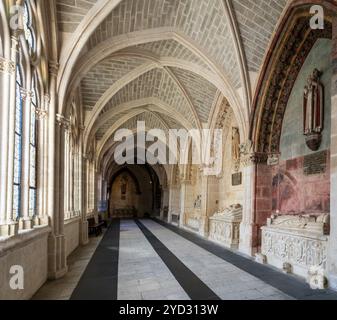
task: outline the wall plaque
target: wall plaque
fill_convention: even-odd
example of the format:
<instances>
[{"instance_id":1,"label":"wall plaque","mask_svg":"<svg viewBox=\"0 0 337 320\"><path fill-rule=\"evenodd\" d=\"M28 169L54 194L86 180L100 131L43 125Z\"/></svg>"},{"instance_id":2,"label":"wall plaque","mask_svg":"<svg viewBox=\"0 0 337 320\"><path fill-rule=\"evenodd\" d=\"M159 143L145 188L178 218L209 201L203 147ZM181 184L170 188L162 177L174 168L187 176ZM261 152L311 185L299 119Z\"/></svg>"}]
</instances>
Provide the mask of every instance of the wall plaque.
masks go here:
<instances>
[{"instance_id":1,"label":"wall plaque","mask_svg":"<svg viewBox=\"0 0 337 320\"><path fill-rule=\"evenodd\" d=\"M238 186L242 184L242 174L241 172L237 172L239 173L232 174L232 186Z\"/></svg>"},{"instance_id":2,"label":"wall plaque","mask_svg":"<svg viewBox=\"0 0 337 320\"><path fill-rule=\"evenodd\" d=\"M315 153L304 157L304 174L307 175L314 175L321 174L326 172L327 160L327 151L323 151L321 152Z\"/></svg>"}]
</instances>

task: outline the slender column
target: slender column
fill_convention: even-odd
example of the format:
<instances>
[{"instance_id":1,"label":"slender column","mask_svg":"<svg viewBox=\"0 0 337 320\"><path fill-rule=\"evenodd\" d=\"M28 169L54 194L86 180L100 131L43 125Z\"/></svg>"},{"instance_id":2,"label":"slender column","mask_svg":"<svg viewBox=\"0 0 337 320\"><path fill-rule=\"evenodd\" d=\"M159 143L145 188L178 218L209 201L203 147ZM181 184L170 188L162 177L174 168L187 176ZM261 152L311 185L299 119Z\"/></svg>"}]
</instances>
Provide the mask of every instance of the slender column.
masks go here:
<instances>
[{"instance_id":1,"label":"slender column","mask_svg":"<svg viewBox=\"0 0 337 320\"><path fill-rule=\"evenodd\" d=\"M180 216L179 227L183 228L184 226L185 228L185 220L186 206L188 195L188 189L191 184L192 183L188 180L182 180L181 183L181 187L180 206Z\"/></svg>"},{"instance_id":2,"label":"slender column","mask_svg":"<svg viewBox=\"0 0 337 320\"><path fill-rule=\"evenodd\" d=\"M209 232L209 228L208 224L209 218L209 211L208 213L209 208L208 195L209 181L210 177L205 175L202 175L202 182L201 180L202 188L202 195L201 193L202 198L201 217L201 219L199 231L200 235L207 237Z\"/></svg>"},{"instance_id":3,"label":"slender column","mask_svg":"<svg viewBox=\"0 0 337 320\"><path fill-rule=\"evenodd\" d=\"M69 131L66 131L65 136L65 154L64 161L65 161L64 165L65 169L64 172L65 178L64 191L63 189L64 195L64 205L63 203L65 210L65 219L69 219L70 217L70 197L71 199L70 190L70 170L69 166L70 162L70 143L69 138L70 136Z\"/></svg>"},{"instance_id":4,"label":"slender column","mask_svg":"<svg viewBox=\"0 0 337 320\"><path fill-rule=\"evenodd\" d=\"M10 86L9 104L8 125L8 131L7 150L4 154L8 154L7 165L7 198L6 217L9 228L8 229L8 235L10 236L15 235L18 231L18 225L16 221L17 217L14 216L13 209L13 192L14 170L14 157L15 135L15 119L16 97L16 73L13 73L10 78L9 86ZM18 39L15 33L12 37L11 61L15 61L18 53Z\"/></svg>"},{"instance_id":5,"label":"slender column","mask_svg":"<svg viewBox=\"0 0 337 320\"><path fill-rule=\"evenodd\" d=\"M177 186L176 185L172 183L170 186L169 201L168 219L168 221L166 222L171 223L172 221L172 217L171 213L173 209L173 205L174 195L176 191Z\"/></svg>"},{"instance_id":6,"label":"slender column","mask_svg":"<svg viewBox=\"0 0 337 320\"><path fill-rule=\"evenodd\" d=\"M48 152L47 148L48 144L47 139L47 118L49 106L50 99L48 95L43 97L41 108L37 110L38 128L38 173L37 177L38 197L38 216L35 220L35 224L44 225L48 224L47 207L46 208L47 203L48 171L47 163L48 165Z\"/></svg>"},{"instance_id":7,"label":"slender column","mask_svg":"<svg viewBox=\"0 0 337 320\"><path fill-rule=\"evenodd\" d=\"M75 216L74 207L74 190L75 174L74 169L75 153L72 144L71 145L70 143L69 162L69 201L69 209L71 214L71 218L73 218ZM71 143L71 138L69 135L69 142Z\"/></svg>"},{"instance_id":8,"label":"slender column","mask_svg":"<svg viewBox=\"0 0 337 320\"><path fill-rule=\"evenodd\" d=\"M332 84L331 88L332 92L331 103L331 123L333 124L331 127L331 171L330 175L331 179L330 202L331 222L328 255L327 268L329 284L331 288L337 290L337 129L336 125L337 117L337 18L334 16L333 23L333 40L332 61L333 67Z\"/></svg>"},{"instance_id":9,"label":"slender column","mask_svg":"<svg viewBox=\"0 0 337 320\"><path fill-rule=\"evenodd\" d=\"M1 155L5 155L8 151L9 129L10 107L10 100L12 77L15 83L15 64L13 61L5 59L0 57L0 86L1 95L0 93L1 109L1 137L1 146L0 144ZM13 230L9 230L8 224L7 209L7 193L8 165L8 157L0 156L0 226L0 236L7 236L11 234Z\"/></svg>"},{"instance_id":10,"label":"slender column","mask_svg":"<svg viewBox=\"0 0 337 320\"><path fill-rule=\"evenodd\" d=\"M62 192L60 192L60 188L64 182L63 179L63 163L62 158L64 155L64 133L61 127L62 123L62 119L56 117L56 81L58 68L56 64L51 64L50 69L50 96L48 132L48 214L50 219L52 230L48 240L48 277L51 279L57 279L61 277L67 272L64 230L64 209Z\"/></svg>"},{"instance_id":11,"label":"slender column","mask_svg":"<svg viewBox=\"0 0 337 320\"><path fill-rule=\"evenodd\" d=\"M86 245L88 242L88 231L87 210L87 191L88 187L87 172L87 161L86 157L81 153L83 152L82 135L81 136L80 151L81 155L80 160L80 166L81 172L80 176L81 178L80 182L81 188L80 196L81 214L82 222L81 226L80 241L81 245Z\"/></svg>"},{"instance_id":12,"label":"slender column","mask_svg":"<svg viewBox=\"0 0 337 320\"><path fill-rule=\"evenodd\" d=\"M20 226L20 230L27 230L32 229L33 225L32 217L29 212L29 208L30 176L30 132L31 108L32 92L27 89L23 89L21 93L23 101L23 124L22 147L22 165L21 194L21 211ZM28 89L30 84L28 82Z\"/></svg>"},{"instance_id":13,"label":"slender column","mask_svg":"<svg viewBox=\"0 0 337 320\"><path fill-rule=\"evenodd\" d=\"M163 220L164 220L164 211L165 207L167 207L170 202L170 197L169 188L167 187L163 187L162 190L162 202L160 214L160 219Z\"/></svg>"}]
</instances>

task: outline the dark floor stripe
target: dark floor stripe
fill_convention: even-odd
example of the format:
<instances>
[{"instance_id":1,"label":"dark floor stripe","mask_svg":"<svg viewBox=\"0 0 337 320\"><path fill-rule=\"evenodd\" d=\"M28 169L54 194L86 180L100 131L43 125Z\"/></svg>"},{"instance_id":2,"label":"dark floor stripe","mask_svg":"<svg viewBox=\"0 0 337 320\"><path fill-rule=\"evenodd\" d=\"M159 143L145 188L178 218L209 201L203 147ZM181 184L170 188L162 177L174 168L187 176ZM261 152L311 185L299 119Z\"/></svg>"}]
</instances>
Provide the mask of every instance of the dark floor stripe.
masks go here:
<instances>
[{"instance_id":1,"label":"dark floor stripe","mask_svg":"<svg viewBox=\"0 0 337 320\"><path fill-rule=\"evenodd\" d=\"M311 290L309 286L302 280L296 276L286 275L268 266L259 264L252 260L228 250L197 235L169 224L157 219L153 219L159 224L206 250L227 262L261 280L269 285L298 300L337 300L337 293L331 290Z\"/></svg>"},{"instance_id":2,"label":"dark floor stripe","mask_svg":"<svg viewBox=\"0 0 337 320\"><path fill-rule=\"evenodd\" d=\"M193 300L220 300L220 298L203 282L189 269L159 240L153 233L138 220L135 220L138 226L154 249L179 283L189 297Z\"/></svg>"},{"instance_id":3,"label":"dark floor stripe","mask_svg":"<svg viewBox=\"0 0 337 320\"><path fill-rule=\"evenodd\" d=\"M120 230L120 219L115 219L106 232L102 240L97 248L82 277L72 295L71 300L117 300L118 290L118 268L119 252Z\"/></svg>"}]
</instances>

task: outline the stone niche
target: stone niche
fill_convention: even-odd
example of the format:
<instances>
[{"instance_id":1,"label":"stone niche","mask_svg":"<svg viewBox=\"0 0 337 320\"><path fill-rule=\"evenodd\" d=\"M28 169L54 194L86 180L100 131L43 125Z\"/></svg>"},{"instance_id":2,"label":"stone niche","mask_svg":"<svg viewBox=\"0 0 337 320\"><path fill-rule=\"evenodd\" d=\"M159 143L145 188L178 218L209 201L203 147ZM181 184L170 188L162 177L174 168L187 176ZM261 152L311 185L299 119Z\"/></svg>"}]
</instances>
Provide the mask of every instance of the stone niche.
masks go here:
<instances>
[{"instance_id":1,"label":"stone niche","mask_svg":"<svg viewBox=\"0 0 337 320\"><path fill-rule=\"evenodd\" d=\"M324 271L326 267L329 226L329 214L321 214L319 215L273 215L267 222L267 226L262 227L262 253L266 258L267 263L283 270L288 273L292 273L307 278L310 282L310 269L317 268Z\"/></svg>"},{"instance_id":2,"label":"stone niche","mask_svg":"<svg viewBox=\"0 0 337 320\"><path fill-rule=\"evenodd\" d=\"M240 225L242 221L243 212L241 204L237 204L229 207L216 213L214 216L209 219L209 240L213 241L231 249L237 249L239 245L240 235Z\"/></svg>"}]
</instances>

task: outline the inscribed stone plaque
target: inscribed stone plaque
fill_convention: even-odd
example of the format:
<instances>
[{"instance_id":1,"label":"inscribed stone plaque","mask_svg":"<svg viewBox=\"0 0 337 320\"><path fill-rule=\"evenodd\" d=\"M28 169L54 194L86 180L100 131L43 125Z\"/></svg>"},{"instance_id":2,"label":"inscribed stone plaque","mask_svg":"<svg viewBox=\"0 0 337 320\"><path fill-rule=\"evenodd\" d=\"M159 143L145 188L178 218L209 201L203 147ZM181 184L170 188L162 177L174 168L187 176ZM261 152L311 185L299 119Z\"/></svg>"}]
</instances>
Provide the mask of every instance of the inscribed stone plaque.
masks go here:
<instances>
[{"instance_id":1,"label":"inscribed stone plaque","mask_svg":"<svg viewBox=\"0 0 337 320\"><path fill-rule=\"evenodd\" d=\"M238 186L242 184L242 173L240 172L238 173L236 173L232 175L232 186Z\"/></svg>"},{"instance_id":2,"label":"inscribed stone plaque","mask_svg":"<svg viewBox=\"0 0 337 320\"><path fill-rule=\"evenodd\" d=\"M314 175L321 174L326 172L327 160L327 151L322 151L324 152L320 152L309 155L304 157L304 174L307 175Z\"/></svg>"}]
</instances>

